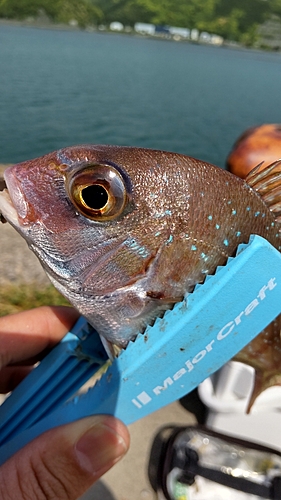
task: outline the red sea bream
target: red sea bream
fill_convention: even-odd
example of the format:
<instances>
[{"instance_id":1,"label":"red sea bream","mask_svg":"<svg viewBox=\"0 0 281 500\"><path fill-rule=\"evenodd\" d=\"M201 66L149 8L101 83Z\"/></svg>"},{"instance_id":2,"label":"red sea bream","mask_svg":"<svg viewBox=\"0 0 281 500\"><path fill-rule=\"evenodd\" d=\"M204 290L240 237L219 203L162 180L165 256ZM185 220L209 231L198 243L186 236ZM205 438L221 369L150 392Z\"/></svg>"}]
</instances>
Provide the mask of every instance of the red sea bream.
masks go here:
<instances>
[{"instance_id":1,"label":"red sea bream","mask_svg":"<svg viewBox=\"0 0 281 500\"><path fill-rule=\"evenodd\" d=\"M219 265L223 265L229 256L234 256L239 243L247 242L251 234L263 235L275 248L280 249L281 200L281 172L280 161L260 172L256 170L243 180L217 167L186 156L160 151L126 147L86 145L66 148L41 157L9 167L5 172L6 189L0 193L0 213L26 240L31 249L36 254L54 285L80 311L106 340L123 347L158 316L189 292ZM262 373L266 373L267 381L262 383L265 388L274 371L274 383L279 382L281 361L279 318L272 336L259 336L255 341L254 352L244 350L244 360ZM266 371L263 367L261 352L266 352Z\"/></svg>"}]
</instances>

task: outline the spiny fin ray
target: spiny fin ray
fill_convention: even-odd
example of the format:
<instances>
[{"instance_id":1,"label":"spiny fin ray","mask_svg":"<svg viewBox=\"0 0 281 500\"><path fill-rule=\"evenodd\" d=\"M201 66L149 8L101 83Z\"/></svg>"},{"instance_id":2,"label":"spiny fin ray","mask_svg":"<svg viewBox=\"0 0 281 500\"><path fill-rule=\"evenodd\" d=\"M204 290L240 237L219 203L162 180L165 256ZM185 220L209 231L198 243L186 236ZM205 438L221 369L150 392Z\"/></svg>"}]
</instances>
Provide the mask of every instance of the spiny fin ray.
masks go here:
<instances>
[{"instance_id":1,"label":"spiny fin ray","mask_svg":"<svg viewBox=\"0 0 281 500\"><path fill-rule=\"evenodd\" d=\"M261 197L264 202L268 207L275 215L276 217L280 217L281 197L281 159L268 166L264 169L260 171L261 164L252 170L248 175L245 180L247 184L257 192Z\"/></svg>"}]
</instances>

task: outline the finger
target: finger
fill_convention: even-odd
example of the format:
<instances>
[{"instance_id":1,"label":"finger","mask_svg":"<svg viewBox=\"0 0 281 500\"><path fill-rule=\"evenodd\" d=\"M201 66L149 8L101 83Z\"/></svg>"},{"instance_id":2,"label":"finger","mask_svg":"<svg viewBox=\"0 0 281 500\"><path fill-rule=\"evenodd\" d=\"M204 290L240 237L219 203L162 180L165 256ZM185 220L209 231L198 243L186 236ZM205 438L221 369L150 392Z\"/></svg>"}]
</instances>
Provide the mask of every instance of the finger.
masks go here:
<instances>
[{"instance_id":1,"label":"finger","mask_svg":"<svg viewBox=\"0 0 281 500\"><path fill-rule=\"evenodd\" d=\"M62 500L75 500L79 497L126 453L129 445L129 434L125 426L118 420L109 416L93 416L47 432L29 444L6 462L0 469L0 499L7 500L13 498L20 500L28 498L58 498Z\"/></svg>"},{"instance_id":2,"label":"finger","mask_svg":"<svg viewBox=\"0 0 281 500\"><path fill-rule=\"evenodd\" d=\"M52 347L62 338L73 325L78 318L78 313L75 309L65 306L44 306L29 311L25 311L0 318L0 368L9 364L20 362L38 355L39 353Z\"/></svg>"},{"instance_id":3,"label":"finger","mask_svg":"<svg viewBox=\"0 0 281 500\"><path fill-rule=\"evenodd\" d=\"M26 367L28 366L20 367L14 367L10 366L3 368L0 372L0 393L5 394L11 391L29 374L33 367Z\"/></svg>"}]
</instances>

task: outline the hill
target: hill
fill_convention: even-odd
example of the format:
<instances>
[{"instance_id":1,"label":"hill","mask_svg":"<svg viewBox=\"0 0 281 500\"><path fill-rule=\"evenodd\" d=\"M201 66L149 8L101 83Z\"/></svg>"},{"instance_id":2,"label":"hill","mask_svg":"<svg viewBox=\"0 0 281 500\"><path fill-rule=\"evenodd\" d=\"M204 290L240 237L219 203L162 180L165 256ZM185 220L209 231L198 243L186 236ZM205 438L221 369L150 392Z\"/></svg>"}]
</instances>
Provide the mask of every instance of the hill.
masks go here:
<instances>
[{"instance_id":1,"label":"hill","mask_svg":"<svg viewBox=\"0 0 281 500\"><path fill-rule=\"evenodd\" d=\"M36 18L38 14L44 12L47 18L54 23L69 23L74 20L82 27L103 24L107 25L113 21L119 21L125 25L133 26L135 22L144 22L159 25L167 25L191 28L196 28L201 31L208 31L222 36L227 40L234 40L249 46L253 45L258 39L258 26L268 20L273 15L281 17L281 0L229 0L164 0L113 0L20 0L0 0L0 18L17 19Z\"/></svg>"}]
</instances>

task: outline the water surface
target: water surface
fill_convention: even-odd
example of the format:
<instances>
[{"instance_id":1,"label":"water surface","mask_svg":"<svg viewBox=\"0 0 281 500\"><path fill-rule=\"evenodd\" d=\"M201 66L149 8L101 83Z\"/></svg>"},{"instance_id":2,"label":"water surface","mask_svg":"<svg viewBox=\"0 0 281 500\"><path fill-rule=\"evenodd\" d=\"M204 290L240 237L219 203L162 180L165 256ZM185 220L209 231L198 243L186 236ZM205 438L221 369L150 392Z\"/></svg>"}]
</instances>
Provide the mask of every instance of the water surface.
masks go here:
<instances>
[{"instance_id":1,"label":"water surface","mask_svg":"<svg viewBox=\"0 0 281 500\"><path fill-rule=\"evenodd\" d=\"M281 122L280 90L281 60L280 54L202 46L191 44L148 39L123 35L36 29L0 25L0 162L17 162L44 154L58 148L79 143L107 143L139 146L171 150L201 158L222 166L235 139L246 127L267 122Z\"/></svg>"}]
</instances>

